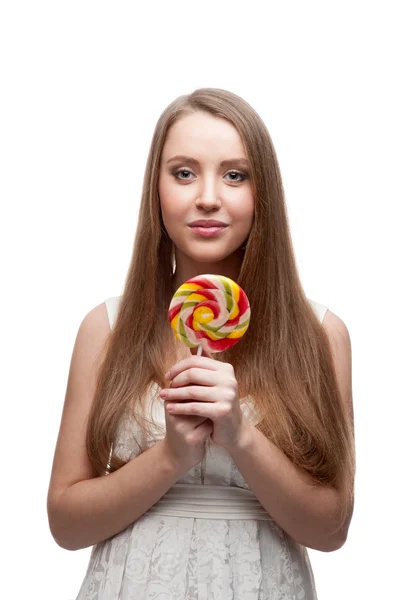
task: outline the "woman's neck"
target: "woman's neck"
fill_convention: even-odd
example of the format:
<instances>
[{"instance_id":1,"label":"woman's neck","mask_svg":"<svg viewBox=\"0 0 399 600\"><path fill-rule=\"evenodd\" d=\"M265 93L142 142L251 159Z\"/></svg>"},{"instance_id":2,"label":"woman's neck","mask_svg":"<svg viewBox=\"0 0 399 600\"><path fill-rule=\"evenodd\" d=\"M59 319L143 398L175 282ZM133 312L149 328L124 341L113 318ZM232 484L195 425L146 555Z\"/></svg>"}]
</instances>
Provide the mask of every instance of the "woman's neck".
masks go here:
<instances>
[{"instance_id":1,"label":"woman's neck","mask_svg":"<svg viewBox=\"0 0 399 600\"><path fill-rule=\"evenodd\" d=\"M206 274L213 274L226 276L235 281L238 279L243 258L242 253L237 252L221 261L213 263L201 263L192 260L187 257L179 257L177 252L176 255L176 268L172 279L173 289L177 289L188 280L199 275Z\"/></svg>"}]
</instances>

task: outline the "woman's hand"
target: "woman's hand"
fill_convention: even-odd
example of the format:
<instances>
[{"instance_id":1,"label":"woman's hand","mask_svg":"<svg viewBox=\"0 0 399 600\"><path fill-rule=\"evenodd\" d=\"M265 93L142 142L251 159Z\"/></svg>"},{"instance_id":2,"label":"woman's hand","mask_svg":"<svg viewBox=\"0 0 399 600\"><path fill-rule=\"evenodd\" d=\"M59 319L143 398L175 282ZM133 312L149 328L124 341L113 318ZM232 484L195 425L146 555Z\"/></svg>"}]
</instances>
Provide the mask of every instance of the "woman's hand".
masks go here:
<instances>
[{"instance_id":1,"label":"woman's hand","mask_svg":"<svg viewBox=\"0 0 399 600\"><path fill-rule=\"evenodd\" d=\"M166 402L166 410L169 414L201 417L211 419L213 423L213 431L210 437L214 443L226 447L234 445L240 438L244 425L244 416L241 410L239 399L238 387L232 364L220 362L205 356L193 356L181 361L172 367L166 377L171 382L169 388L161 390L160 395Z\"/></svg>"},{"instance_id":2,"label":"woman's hand","mask_svg":"<svg viewBox=\"0 0 399 600\"><path fill-rule=\"evenodd\" d=\"M205 454L205 443L207 439L212 431L213 425L212 421L206 418L170 414L168 410L165 410L165 416L166 432L164 440L166 448L173 460L182 466L186 472L202 461ZM165 402L165 409L167 409L167 402Z\"/></svg>"},{"instance_id":3,"label":"woman's hand","mask_svg":"<svg viewBox=\"0 0 399 600\"><path fill-rule=\"evenodd\" d=\"M197 417L189 416L191 417L169 414L168 410L165 411L166 434L164 440L168 451L174 460L178 462L183 467L186 472L201 462L205 455L205 443L212 431L213 426L212 421L206 418ZM167 403L165 407L167 410Z\"/></svg>"}]
</instances>

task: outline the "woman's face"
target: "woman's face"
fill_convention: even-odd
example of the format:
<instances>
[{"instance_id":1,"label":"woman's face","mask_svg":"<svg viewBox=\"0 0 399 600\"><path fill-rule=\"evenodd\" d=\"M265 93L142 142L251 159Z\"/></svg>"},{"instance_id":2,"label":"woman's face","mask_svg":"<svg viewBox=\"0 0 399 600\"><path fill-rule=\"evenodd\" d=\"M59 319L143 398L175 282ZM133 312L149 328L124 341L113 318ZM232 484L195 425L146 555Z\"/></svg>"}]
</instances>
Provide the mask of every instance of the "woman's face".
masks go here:
<instances>
[{"instance_id":1,"label":"woman's face","mask_svg":"<svg viewBox=\"0 0 399 600\"><path fill-rule=\"evenodd\" d=\"M247 239L252 225L254 214L254 200L249 179L247 157L238 132L230 122L201 111L183 117L170 128L162 151L159 181L159 193L162 215L165 227L176 248L176 262L201 263L226 263Z\"/></svg>"}]
</instances>

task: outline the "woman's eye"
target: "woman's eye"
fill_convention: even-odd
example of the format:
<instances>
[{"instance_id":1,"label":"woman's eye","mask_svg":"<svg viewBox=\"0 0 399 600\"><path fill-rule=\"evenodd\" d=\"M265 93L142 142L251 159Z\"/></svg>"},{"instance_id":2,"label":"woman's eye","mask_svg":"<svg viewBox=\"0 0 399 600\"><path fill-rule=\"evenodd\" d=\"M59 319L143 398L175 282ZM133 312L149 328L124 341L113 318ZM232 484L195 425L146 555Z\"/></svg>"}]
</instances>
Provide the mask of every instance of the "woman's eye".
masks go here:
<instances>
[{"instance_id":1,"label":"woman's eye","mask_svg":"<svg viewBox=\"0 0 399 600\"><path fill-rule=\"evenodd\" d=\"M189 179L189 175L192 175L191 171L190 171L186 169L180 169L176 171L172 174L178 179L184 180L188 180Z\"/></svg>"},{"instance_id":2,"label":"woman's eye","mask_svg":"<svg viewBox=\"0 0 399 600\"><path fill-rule=\"evenodd\" d=\"M229 181L235 183L235 182L239 183L243 181L248 177L246 173L238 171L229 171L224 177L228 177ZM191 171L187 169L182 168L173 172L173 176L177 179L182 180L186 180L188 181L192 179L190 176L196 177Z\"/></svg>"},{"instance_id":3,"label":"woman's eye","mask_svg":"<svg viewBox=\"0 0 399 600\"><path fill-rule=\"evenodd\" d=\"M235 182L239 182L244 181L247 177L247 175L245 173L237 171L231 171L227 173L226 176L232 176L232 179L231 177L230 181Z\"/></svg>"}]
</instances>

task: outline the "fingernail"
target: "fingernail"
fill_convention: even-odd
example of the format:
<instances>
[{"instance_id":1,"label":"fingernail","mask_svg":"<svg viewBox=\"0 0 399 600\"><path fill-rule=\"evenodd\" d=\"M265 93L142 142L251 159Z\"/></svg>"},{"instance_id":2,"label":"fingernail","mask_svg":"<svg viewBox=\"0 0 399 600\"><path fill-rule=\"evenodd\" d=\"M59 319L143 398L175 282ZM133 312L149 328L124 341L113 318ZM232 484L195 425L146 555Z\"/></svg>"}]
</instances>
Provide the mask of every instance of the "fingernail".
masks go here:
<instances>
[{"instance_id":1,"label":"fingernail","mask_svg":"<svg viewBox=\"0 0 399 600\"><path fill-rule=\"evenodd\" d=\"M165 376L165 379L169 380L171 378L171 374L170 371L168 371Z\"/></svg>"}]
</instances>

